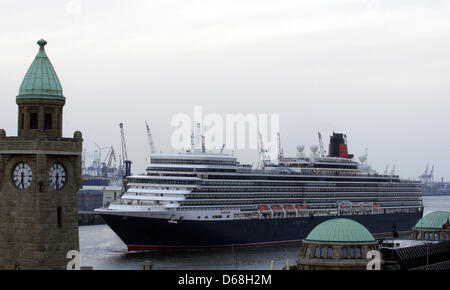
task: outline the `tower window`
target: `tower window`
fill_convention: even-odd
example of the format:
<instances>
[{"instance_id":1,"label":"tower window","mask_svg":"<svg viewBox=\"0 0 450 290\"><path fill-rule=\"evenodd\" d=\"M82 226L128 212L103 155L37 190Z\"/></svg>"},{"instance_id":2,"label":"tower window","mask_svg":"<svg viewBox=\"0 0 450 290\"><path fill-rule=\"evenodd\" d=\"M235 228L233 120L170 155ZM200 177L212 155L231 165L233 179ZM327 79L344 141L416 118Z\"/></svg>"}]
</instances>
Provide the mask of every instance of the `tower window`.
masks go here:
<instances>
[{"instance_id":1,"label":"tower window","mask_svg":"<svg viewBox=\"0 0 450 290\"><path fill-rule=\"evenodd\" d=\"M63 208L59 207L57 209L57 220L58 228L62 228L62 209Z\"/></svg>"},{"instance_id":2,"label":"tower window","mask_svg":"<svg viewBox=\"0 0 450 290\"><path fill-rule=\"evenodd\" d=\"M23 131L24 127L24 113L22 113L21 116L21 128Z\"/></svg>"},{"instance_id":3,"label":"tower window","mask_svg":"<svg viewBox=\"0 0 450 290\"><path fill-rule=\"evenodd\" d=\"M45 113L44 118L44 129L52 129L52 114L50 113Z\"/></svg>"},{"instance_id":4,"label":"tower window","mask_svg":"<svg viewBox=\"0 0 450 290\"><path fill-rule=\"evenodd\" d=\"M38 127L38 114L36 113L30 113L30 124L29 128L32 129L37 129Z\"/></svg>"}]
</instances>

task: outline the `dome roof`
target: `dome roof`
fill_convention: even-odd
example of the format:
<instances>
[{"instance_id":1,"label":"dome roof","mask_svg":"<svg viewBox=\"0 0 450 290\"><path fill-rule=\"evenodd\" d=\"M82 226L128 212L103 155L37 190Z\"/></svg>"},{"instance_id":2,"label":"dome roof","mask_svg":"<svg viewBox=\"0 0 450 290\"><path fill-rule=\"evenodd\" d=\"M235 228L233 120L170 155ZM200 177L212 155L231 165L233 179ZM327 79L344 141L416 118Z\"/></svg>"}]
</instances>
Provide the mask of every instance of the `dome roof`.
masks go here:
<instances>
[{"instance_id":1,"label":"dome roof","mask_svg":"<svg viewBox=\"0 0 450 290\"><path fill-rule=\"evenodd\" d=\"M37 42L40 47L39 51L27 72L20 87L17 99L48 99L65 100L60 82L56 73L43 47L48 43L42 39Z\"/></svg>"},{"instance_id":2,"label":"dome roof","mask_svg":"<svg viewBox=\"0 0 450 290\"><path fill-rule=\"evenodd\" d=\"M363 226L357 222L353 220L349 219L338 218L325 221L314 228L307 237L306 241L334 242L354 243L357 242L375 242L375 240L371 233Z\"/></svg>"},{"instance_id":3,"label":"dome roof","mask_svg":"<svg viewBox=\"0 0 450 290\"><path fill-rule=\"evenodd\" d=\"M445 224L449 219L450 221L450 212L440 211L437 211L430 213L419 220L415 226L415 228L420 228L437 229L441 229L443 224Z\"/></svg>"}]
</instances>

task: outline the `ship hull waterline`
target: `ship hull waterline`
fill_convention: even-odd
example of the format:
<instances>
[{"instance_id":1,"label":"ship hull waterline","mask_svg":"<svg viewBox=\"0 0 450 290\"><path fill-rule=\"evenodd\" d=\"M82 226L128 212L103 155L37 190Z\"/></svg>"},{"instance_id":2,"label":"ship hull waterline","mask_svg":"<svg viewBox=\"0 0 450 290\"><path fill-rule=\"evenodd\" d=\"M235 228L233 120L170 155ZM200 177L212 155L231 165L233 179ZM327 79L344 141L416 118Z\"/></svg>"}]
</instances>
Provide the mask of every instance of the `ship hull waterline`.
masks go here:
<instances>
[{"instance_id":1,"label":"ship hull waterline","mask_svg":"<svg viewBox=\"0 0 450 290\"><path fill-rule=\"evenodd\" d=\"M371 232L375 238L392 238L393 226L399 235L404 236L410 233L413 227L422 216L422 212L402 213L341 216L321 216L299 217L272 219L249 219L206 221L179 220L170 223L167 219L161 219L103 214L99 215L126 245L129 251L151 251L237 247L259 246L290 243L299 243L304 240L312 229L326 220L334 218L348 218L359 222Z\"/></svg>"}]
</instances>

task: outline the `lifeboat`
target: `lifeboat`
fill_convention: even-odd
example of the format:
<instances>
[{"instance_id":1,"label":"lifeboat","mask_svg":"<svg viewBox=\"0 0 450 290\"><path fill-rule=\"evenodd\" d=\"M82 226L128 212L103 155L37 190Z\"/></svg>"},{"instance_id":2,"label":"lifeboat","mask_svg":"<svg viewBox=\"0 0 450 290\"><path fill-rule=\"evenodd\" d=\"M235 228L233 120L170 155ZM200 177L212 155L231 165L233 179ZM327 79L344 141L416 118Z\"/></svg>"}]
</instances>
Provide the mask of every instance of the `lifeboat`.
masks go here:
<instances>
[{"instance_id":1,"label":"lifeboat","mask_svg":"<svg viewBox=\"0 0 450 290\"><path fill-rule=\"evenodd\" d=\"M282 207L286 210L295 210L294 206L292 205L285 205Z\"/></svg>"},{"instance_id":2,"label":"lifeboat","mask_svg":"<svg viewBox=\"0 0 450 290\"><path fill-rule=\"evenodd\" d=\"M305 205L296 205L295 208L297 209L301 209L299 210L303 209L307 209L307 206Z\"/></svg>"},{"instance_id":3,"label":"lifeboat","mask_svg":"<svg viewBox=\"0 0 450 290\"><path fill-rule=\"evenodd\" d=\"M269 207L264 205L260 205L259 207L258 205L258 210L261 211L270 211L270 208Z\"/></svg>"},{"instance_id":4,"label":"lifeboat","mask_svg":"<svg viewBox=\"0 0 450 290\"><path fill-rule=\"evenodd\" d=\"M376 203L375 204L374 202L373 207L380 207L380 204Z\"/></svg>"},{"instance_id":5,"label":"lifeboat","mask_svg":"<svg viewBox=\"0 0 450 290\"><path fill-rule=\"evenodd\" d=\"M281 211L284 209L280 206L278 205L275 205L271 206L271 209L274 211Z\"/></svg>"}]
</instances>

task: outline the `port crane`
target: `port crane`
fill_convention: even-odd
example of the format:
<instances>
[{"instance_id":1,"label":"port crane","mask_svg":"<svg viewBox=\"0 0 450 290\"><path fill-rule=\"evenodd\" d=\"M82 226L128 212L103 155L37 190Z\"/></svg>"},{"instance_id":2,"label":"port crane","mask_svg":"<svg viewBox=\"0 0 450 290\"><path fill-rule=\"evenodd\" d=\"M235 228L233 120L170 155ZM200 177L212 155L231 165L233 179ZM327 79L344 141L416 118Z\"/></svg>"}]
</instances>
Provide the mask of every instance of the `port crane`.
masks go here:
<instances>
[{"instance_id":1,"label":"port crane","mask_svg":"<svg viewBox=\"0 0 450 290\"><path fill-rule=\"evenodd\" d=\"M155 154L156 152L156 148L154 144L152 135L150 129L150 128L147 122L145 120L147 134L150 151L150 154Z\"/></svg>"},{"instance_id":2,"label":"port crane","mask_svg":"<svg viewBox=\"0 0 450 290\"><path fill-rule=\"evenodd\" d=\"M320 151L320 155L321 157L325 157L326 152L325 154L325 152L323 143L321 134L322 133L318 132L319 143Z\"/></svg>"},{"instance_id":3,"label":"port crane","mask_svg":"<svg viewBox=\"0 0 450 290\"><path fill-rule=\"evenodd\" d=\"M125 141L124 128L123 123L120 123L119 125L121 133L121 142L122 150L123 166L125 171L123 173L122 171L123 177L130 176L131 174L131 166L132 162L128 159L126 145Z\"/></svg>"},{"instance_id":4,"label":"port crane","mask_svg":"<svg viewBox=\"0 0 450 290\"><path fill-rule=\"evenodd\" d=\"M426 168L423 174L418 177L421 179L422 179L423 183L431 183L433 181L434 173L434 165L433 163L430 173L429 170L429 165L427 164Z\"/></svg>"},{"instance_id":5,"label":"port crane","mask_svg":"<svg viewBox=\"0 0 450 290\"><path fill-rule=\"evenodd\" d=\"M258 169L262 169L264 168L266 164L270 163L270 159L268 155L267 154L268 151L264 148L264 145L261 133L259 131L258 133L258 148L259 156Z\"/></svg>"},{"instance_id":6,"label":"port crane","mask_svg":"<svg viewBox=\"0 0 450 290\"><path fill-rule=\"evenodd\" d=\"M102 163L102 175L103 177L107 177L109 172L114 172L114 168L112 166L112 161L116 162L116 158L115 153L113 146L111 146L103 162Z\"/></svg>"},{"instance_id":7,"label":"port crane","mask_svg":"<svg viewBox=\"0 0 450 290\"><path fill-rule=\"evenodd\" d=\"M278 160L284 157L284 153L282 148L281 147L281 136L279 131L277 134L278 150Z\"/></svg>"},{"instance_id":8,"label":"port crane","mask_svg":"<svg viewBox=\"0 0 450 290\"><path fill-rule=\"evenodd\" d=\"M395 173L396 168L396 164L394 164L392 170L391 169L391 174L389 175L393 176Z\"/></svg>"}]
</instances>

